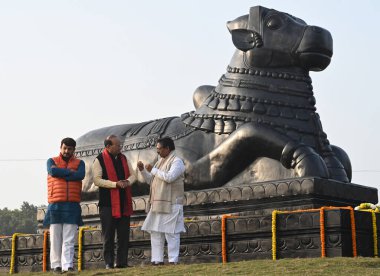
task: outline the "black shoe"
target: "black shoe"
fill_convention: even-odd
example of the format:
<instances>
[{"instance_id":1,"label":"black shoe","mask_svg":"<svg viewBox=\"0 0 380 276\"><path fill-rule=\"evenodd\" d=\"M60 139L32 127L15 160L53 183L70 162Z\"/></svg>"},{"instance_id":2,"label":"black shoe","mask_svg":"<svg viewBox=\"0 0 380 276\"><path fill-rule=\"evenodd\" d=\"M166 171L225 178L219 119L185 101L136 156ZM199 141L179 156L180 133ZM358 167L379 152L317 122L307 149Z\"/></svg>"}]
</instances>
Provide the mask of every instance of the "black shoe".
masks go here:
<instances>
[{"instance_id":1,"label":"black shoe","mask_svg":"<svg viewBox=\"0 0 380 276\"><path fill-rule=\"evenodd\" d=\"M106 264L106 269L114 269L114 265L110 264Z\"/></svg>"},{"instance_id":2,"label":"black shoe","mask_svg":"<svg viewBox=\"0 0 380 276\"><path fill-rule=\"evenodd\" d=\"M169 262L169 265L178 265L180 263L176 262Z\"/></svg>"},{"instance_id":3,"label":"black shoe","mask_svg":"<svg viewBox=\"0 0 380 276\"><path fill-rule=\"evenodd\" d=\"M164 262L151 262L151 265L154 266L159 266L164 265Z\"/></svg>"},{"instance_id":4,"label":"black shoe","mask_svg":"<svg viewBox=\"0 0 380 276\"><path fill-rule=\"evenodd\" d=\"M61 267L57 267L53 269L53 273L56 274L61 274L62 272L62 268Z\"/></svg>"},{"instance_id":5,"label":"black shoe","mask_svg":"<svg viewBox=\"0 0 380 276\"><path fill-rule=\"evenodd\" d=\"M125 264L127 265L116 265L115 268L127 268L132 267L132 266Z\"/></svg>"}]
</instances>

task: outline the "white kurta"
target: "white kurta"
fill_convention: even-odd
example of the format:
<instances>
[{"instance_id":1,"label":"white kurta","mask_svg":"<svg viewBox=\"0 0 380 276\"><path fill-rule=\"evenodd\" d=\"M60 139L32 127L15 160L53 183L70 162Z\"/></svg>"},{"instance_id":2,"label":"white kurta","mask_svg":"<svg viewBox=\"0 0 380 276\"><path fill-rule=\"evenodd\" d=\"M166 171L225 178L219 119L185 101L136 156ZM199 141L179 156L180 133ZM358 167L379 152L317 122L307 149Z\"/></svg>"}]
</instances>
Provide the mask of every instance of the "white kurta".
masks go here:
<instances>
[{"instance_id":1,"label":"white kurta","mask_svg":"<svg viewBox=\"0 0 380 276\"><path fill-rule=\"evenodd\" d=\"M183 213L183 206L179 204L172 204L172 212L168 214L164 213L159 213L149 212L145 220L141 229L145 231L151 232L151 231L167 233L178 233L185 232Z\"/></svg>"},{"instance_id":2,"label":"white kurta","mask_svg":"<svg viewBox=\"0 0 380 276\"><path fill-rule=\"evenodd\" d=\"M173 204L172 207L171 213L158 213L149 211L141 229L145 231L151 232L152 231L166 233L178 233L185 232L183 213L183 204ZM160 178L169 183L176 180L179 176L183 174L185 170L185 167L182 160L177 157L175 157L169 171L167 172L162 171L156 168L152 168L151 174L145 169L141 172L145 180L150 185L152 180L153 175ZM183 198L178 198L177 201L178 203L182 203Z\"/></svg>"}]
</instances>

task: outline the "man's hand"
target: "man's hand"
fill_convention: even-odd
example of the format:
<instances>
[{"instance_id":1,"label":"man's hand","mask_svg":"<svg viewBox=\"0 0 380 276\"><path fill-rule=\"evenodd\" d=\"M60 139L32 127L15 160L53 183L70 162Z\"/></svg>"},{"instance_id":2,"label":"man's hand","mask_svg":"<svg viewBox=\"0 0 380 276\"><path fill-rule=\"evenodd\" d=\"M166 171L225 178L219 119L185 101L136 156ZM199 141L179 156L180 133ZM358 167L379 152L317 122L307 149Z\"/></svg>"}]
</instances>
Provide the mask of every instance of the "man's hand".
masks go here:
<instances>
[{"instance_id":1,"label":"man's hand","mask_svg":"<svg viewBox=\"0 0 380 276\"><path fill-rule=\"evenodd\" d=\"M123 189L127 187L129 183L129 181L127 180L120 180L116 182L116 186L117 188L121 188Z\"/></svg>"},{"instance_id":2,"label":"man's hand","mask_svg":"<svg viewBox=\"0 0 380 276\"><path fill-rule=\"evenodd\" d=\"M143 162L139 161L138 160L137 166L140 171L143 171L144 170L144 166Z\"/></svg>"},{"instance_id":3,"label":"man's hand","mask_svg":"<svg viewBox=\"0 0 380 276\"><path fill-rule=\"evenodd\" d=\"M151 164L146 164L145 167L148 172L151 172L152 168L153 168Z\"/></svg>"}]
</instances>

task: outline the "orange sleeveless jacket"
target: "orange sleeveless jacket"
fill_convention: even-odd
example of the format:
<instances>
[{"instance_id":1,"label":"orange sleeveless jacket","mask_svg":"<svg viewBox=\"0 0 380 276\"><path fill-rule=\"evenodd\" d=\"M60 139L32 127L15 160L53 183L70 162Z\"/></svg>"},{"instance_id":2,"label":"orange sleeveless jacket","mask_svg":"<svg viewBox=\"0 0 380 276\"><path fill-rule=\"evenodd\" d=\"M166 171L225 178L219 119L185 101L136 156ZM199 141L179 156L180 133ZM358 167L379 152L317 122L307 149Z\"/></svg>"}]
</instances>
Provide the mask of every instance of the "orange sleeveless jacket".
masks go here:
<instances>
[{"instance_id":1,"label":"orange sleeveless jacket","mask_svg":"<svg viewBox=\"0 0 380 276\"><path fill-rule=\"evenodd\" d=\"M65 202L80 202L81 199L82 181L67 181L63 178L55 177L48 175L47 179L48 189L48 203ZM61 156L57 156L52 158L54 161L57 168L64 168L76 170L79 168L80 160L74 157L72 157L68 162L68 163L63 160Z\"/></svg>"}]
</instances>

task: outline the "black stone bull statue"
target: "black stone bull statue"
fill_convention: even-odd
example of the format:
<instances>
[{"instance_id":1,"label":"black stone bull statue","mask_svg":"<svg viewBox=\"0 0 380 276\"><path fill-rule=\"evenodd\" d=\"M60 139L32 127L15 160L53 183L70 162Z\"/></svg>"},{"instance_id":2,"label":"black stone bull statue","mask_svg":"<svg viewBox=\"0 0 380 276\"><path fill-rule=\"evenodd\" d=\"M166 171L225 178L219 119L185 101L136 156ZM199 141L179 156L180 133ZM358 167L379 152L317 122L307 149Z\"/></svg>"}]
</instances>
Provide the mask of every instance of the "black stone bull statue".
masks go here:
<instances>
[{"instance_id":1,"label":"black stone bull statue","mask_svg":"<svg viewBox=\"0 0 380 276\"><path fill-rule=\"evenodd\" d=\"M87 173L84 182L83 190L89 199L95 195L96 187L92 185L91 165L97 154L101 152L104 138L112 133L121 137L125 153L138 177L138 184L133 186L134 195L148 194L149 188L135 168L137 161L141 160L145 163L154 163L156 158L155 142L159 137L170 136L175 142L177 153L186 163L186 189L200 189L289 178L310 177L328 178L343 182L351 182L351 165L347 154L340 148L330 144L323 129L315 107L315 101L309 71L322 71L329 65L333 52L333 42L330 33L326 30L316 26L310 26L300 19L288 14L259 6L250 8L250 13L227 23L233 42L237 49L233 56L225 74L221 76L217 86L200 86L194 93L193 98L195 110L178 117L165 118L137 124L118 125L94 130L78 138L77 156L85 161Z\"/></svg>"}]
</instances>

